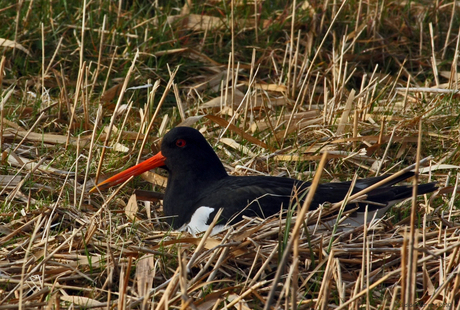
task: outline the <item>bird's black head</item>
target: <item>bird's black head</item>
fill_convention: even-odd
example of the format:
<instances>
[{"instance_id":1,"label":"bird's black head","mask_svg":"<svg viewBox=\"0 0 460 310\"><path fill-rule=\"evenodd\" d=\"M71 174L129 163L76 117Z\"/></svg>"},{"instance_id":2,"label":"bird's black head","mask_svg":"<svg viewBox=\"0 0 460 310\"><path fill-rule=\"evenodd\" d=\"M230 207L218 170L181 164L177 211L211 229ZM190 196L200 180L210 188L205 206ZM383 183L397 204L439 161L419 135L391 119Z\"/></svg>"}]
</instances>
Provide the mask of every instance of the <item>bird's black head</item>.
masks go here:
<instances>
[{"instance_id":1,"label":"bird's black head","mask_svg":"<svg viewBox=\"0 0 460 310\"><path fill-rule=\"evenodd\" d=\"M161 152L164 157L167 170L174 174L176 173L181 174L188 173L206 175L211 172L218 177L227 175L223 166L215 152L200 132L194 128L188 127L175 127L168 132L164 137L161 144Z\"/></svg>"},{"instance_id":2,"label":"bird's black head","mask_svg":"<svg viewBox=\"0 0 460 310\"><path fill-rule=\"evenodd\" d=\"M115 175L94 187L90 192L94 192L97 188L104 189L124 182L133 176L137 176L146 171L160 167L167 169L171 175L168 179L168 183L175 182L184 183L188 186L193 184L196 186L207 186L215 181L228 176L222 164L210 145L207 142L200 132L190 127L176 127L167 133L164 137L161 146L161 151L152 157L139 164L132 167Z\"/></svg>"}]
</instances>

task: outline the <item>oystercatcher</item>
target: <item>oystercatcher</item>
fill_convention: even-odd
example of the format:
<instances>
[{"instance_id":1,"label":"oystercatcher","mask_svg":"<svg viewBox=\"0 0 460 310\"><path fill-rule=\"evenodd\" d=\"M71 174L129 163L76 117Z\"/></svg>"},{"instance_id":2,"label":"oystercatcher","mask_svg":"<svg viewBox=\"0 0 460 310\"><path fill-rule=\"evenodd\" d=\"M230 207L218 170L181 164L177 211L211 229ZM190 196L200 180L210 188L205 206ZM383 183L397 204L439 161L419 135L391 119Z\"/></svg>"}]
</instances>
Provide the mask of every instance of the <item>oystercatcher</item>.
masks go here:
<instances>
[{"instance_id":1,"label":"oystercatcher","mask_svg":"<svg viewBox=\"0 0 460 310\"><path fill-rule=\"evenodd\" d=\"M97 185L89 192L94 192L96 188L103 189L122 183L130 178L157 167L165 168L169 174L163 202L164 213L174 229L186 230L193 234L207 230L219 209L223 208L219 225L215 227L213 233L217 232L223 228L225 224L231 224L238 221L244 216L268 217L291 205L296 196L300 202L311 183L284 177L258 176L229 176L218 156L199 131L189 127L176 127L168 132L164 137L161 144L161 151L153 157L114 176ZM364 211L367 205L368 210L378 212L378 216L382 216L385 211L394 204L412 196L412 186L391 186L414 175L414 172L408 172L369 192L364 201L347 205L346 210L358 207L358 211ZM342 201L349 190L351 182L329 183L319 184L310 207L311 211L326 202L333 203ZM388 177L388 175L357 180L352 191L356 193ZM437 188L434 182L417 186L419 195L431 192ZM356 225L364 224L360 222Z\"/></svg>"}]
</instances>

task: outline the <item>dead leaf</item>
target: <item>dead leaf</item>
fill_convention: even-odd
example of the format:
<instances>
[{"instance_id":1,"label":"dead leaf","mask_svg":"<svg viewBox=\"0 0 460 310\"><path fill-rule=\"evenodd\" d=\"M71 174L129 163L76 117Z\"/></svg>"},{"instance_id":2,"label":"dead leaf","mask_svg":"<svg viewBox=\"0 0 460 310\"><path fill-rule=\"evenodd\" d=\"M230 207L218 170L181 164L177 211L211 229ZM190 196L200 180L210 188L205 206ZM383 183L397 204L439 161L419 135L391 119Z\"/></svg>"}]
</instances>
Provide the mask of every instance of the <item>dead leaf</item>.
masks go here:
<instances>
[{"instance_id":1,"label":"dead leaf","mask_svg":"<svg viewBox=\"0 0 460 310\"><path fill-rule=\"evenodd\" d=\"M154 53L154 55L158 57L161 56L174 54L178 53L182 53L188 50L188 48L179 48L175 49L172 49L160 51Z\"/></svg>"},{"instance_id":2,"label":"dead leaf","mask_svg":"<svg viewBox=\"0 0 460 310\"><path fill-rule=\"evenodd\" d=\"M256 83L252 85L254 86L253 87L260 90L276 92L285 93L287 92L287 88L285 85L275 84L266 84ZM242 84L249 85L249 82L245 82L247 81L241 83L244 83Z\"/></svg>"},{"instance_id":3,"label":"dead leaf","mask_svg":"<svg viewBox=\"0 0 460 310\"><path fill-rule=\"evenodd\" d=\"M4 187L8 186L8 188L12 188L18 185L22 178L21 176L5 175L0 175L0 187L2 188L6 188Z\"/></svg>"},{"instance_id":4,"label":"dead leaf","mask_svg":"<svg viewBox=\"0 0 460 310\"><path fill-rule=\"evenodd\" d=\"M125 213L128 219L132 221L135 221L136 219L136 215L138 210L137 199L135 194L132 194L125 208Z\"/></svg>"},{"instance_id":5,"label":"dead leaf","mask_svg":"<svg viewBox=\"0 0 460 310\"><path fill-rule=\"evenodd\" d=\"M25 48L25 47L18 43L14 41L6 39L0 38L0 47L5 47L16 48L24 52L29 56L32 57L32 56L28 49Z\"/></svg>"},{"instance_id":6,"label":"dead leaf","mask_svg":"<svg viewBox=\"0 0 460 310\"><path fill-rule=\"evenodd\" d=\"M238 90L236 90L233 96L233 105L232 102L232 95L230 92L229 94L217 97L210 100L201 105L200 104L200 108L219 108L225 106L227 106L238 107L241 103L244 98L244 94Z\"/></svg>"},{"instance_id":7,"label":"dead leaf","mask_svg":"<svg viewBox=\"0 0 460 310\"><path fill-rule=\"evenodd\" d=\"M444 164L439 164L437 165L436 164L429 166L421 168L420 168L419 172L422 173L443 169L460 169L460 166L456 165Z\"/></svg>"},{"instance_id":8,"label":"dead leaf","mask_svg":"<svg viewBox=\"0 0 460 310\"><path fill-rule=\"evenodd\" d=\"M138 200L143 201L145 202L143 203L150 203L151 201L156 202L163 199L164 197L164 193L163 193L152 191L143 190L135 189L134 193L136 194ZM150 212L147 212L147 215L148 217L150 214ZM148 211L147 209L151 207L146 207L146 210Z\"/></svg>"},{"instance_id":9,"label":"dead leaf","mask_svg":"<svg viewBox=\"0 0 460 310\"><path fill-rule=\"evenodd\" d=\"M127 131L123 131L121 134L121 138L124 140L136 140L138 133L136 132ZM91 137L91 135L85 135L80 138L81 141L85 141L85 143L84 145L80 144L81 147L85 147L87 145L86 142L86 141L90 141ZM104 141L107 139L107 135L108 134L104 133L99 136L99 141ZM144 138L144 134L140 134L139 136L139 140L143 140ZM111 138L113 139L115 135L114 135L112 131Z\"/></svg>"},{"instance_id":10,"label":"dead leaf","mask_svg":"<svg viewBox=\"0 0 460 310\"><path fill-rule=\"evenodd\" d=\"M249 310L251 309L248 305L246 301L238 295L233 293L234 294L231 294L227 297L228 301L232 302L236 300L238 300L234 307L239 310Z\"/></svg>"},{"instance_id":11,"label":"dead leaf","mask_svg":"<svg viewBox=\"0 0 460 310\"><path fill-rule=\"evenodd\" d=\"M8 161L11 165L16 167L20 167L24 166L25 171L30 171L34 169L37 165L37 163L30 159L19 156L12 152L6 154L8 154ZM72 172L56 169L48 165L40 165L38 168L39 170L62 175L63 174L65 175L70 173L74 174Z\"/></svg>"},{"instance_id":12,"label":"dead leaf","mask_svg":"<svg viewBox=\"0 0 460 310\"><path fill-rule=\"evenodd\" d=\"M4 118L3 117L2 121L4 125L11 127L19 131L27 131L22 127L20 126L15 123Z\"/></svg>"},{"instance_id":13,"label":"dead leaf","mask_svg":"<svg viewBox=\"0 0 460 310\"><path fill-rule=\"evenodd\" d=\"M138 295L141 296L147 296L147 295L152 287L155 274L155 264L154 257L150 255L139 257L136 268L136 278Z\"/></svg>"},{"instance_id":14,"label":"dead leaf","mask_svg":"<svg viewBox=\"0 0 460 310\"><path fill-rule=\"evenodd\" d=\"M223 27L225 24L222 19L213 16L197 14L186 15L168 16L167 19L169 23L180 22L182 27L190 30L195 31L215 30Z\"/></svg>"},{"instance_id":15,"label":"dead leaf","mask_svg":"<svg viewBox=\"0 0 460 310\"><path fill-rule=\"evenodd\" d=\"M234 140L229 138L221 138L220 141L225 144L237 150L242 152L246 155L253 157L256 157L256 154L255 154L249 150L249 148L238 143Z\"/></svg>"},{"instance_id":16,"label":"dead leaf","mask_svg":"<svg viewBox=\"0 0 460 310\"><path fill-rule=\"evenodd\" d=\"M350 125L348 121L348 117L351 111L353 102L355 97L355 91L356 90L352 89L347 99L347 101L345 105L345 108L340 119L336 132L337 137L338 136L342 136L345 131L346 127Z\"/></svg>"},{"instance_id":17,"label":"dead leaf","mask_svg":"<svg viewBox=\"0 0 460 310\"><path fill-rule=\"evenodd\" d=\"M223 95L212 99L199 106L201 108L220 108L226 106L236 108L241 105L244 98L245 98L245 94L240 91L236 88L233 98L233 106L231 100L232 99L231 90L227 95ZM252 99L253 101L248 108L258 108L266 106L270 108L278 106L292 105L293 101L288 98L283 97L279 98L274 98L263 95Z\"/></svg>"},{"instance_id":18,"label":"dead leaf","mask_svg":"<svg viewBox=\"0 0 460 310\"><path fill-rule=\"evenodd\" d=\"M162 176L153 172L147 171L143 173L142 172L141 177L142 179L148 182L162 187L166 187L167 183L167 177Z\"/></svg>"},{"instance_id":19,"label":"dead leaf","mask_svg":"<svg viewBox=\"0 0 460 310\"><path fill-rule=\"evenodd\" d=\"M214 115L206 115L205 117L221 126L222 127L228 127L229 130L239 135L245 139L252 143L260 146L266 149L273 150L268 145L254 137L248 134L238 127L232 124L230 124L224 119Z\"/></svg>"},{"instance_id":20,"label":"dead leaf","mask_svg":"<svg viewBox=\"0 0 460 310\"><path fill-rule=\"evenodd\" d=\"M198 91L202 91L207 88L212 88L216 86L220 86L223 81L224 85L226 84L227 72L227 70L223 70L218 72L210 78L209 78L204 82L199 83L192 85L188 88ZM232 74L228 77L231 79Z\"/></svg>"},{"instance_id":21,"label":"dead leaf","mask_svg":"<svg viewBox=\"0 0 460 310\"><path fill-rule=\"evenodd\" d=\"M13 115L13 113L22 118L27 118L32 116L33 110L31 107L27 107L19 108L15 107L13 108L5 108L4 111L4 115ZM15 127L13 128L21 127L15 123L11 122L9 123L13 123ZM5 120L4 118L4 122L9 120ZM24 129L19 129L22 130L26 130Z\"/></svg>"},{"instance_id":22,"label":"dead leaf","mask_svg":"<svg viewBox=\"0 0 460 310\"><path fill-rule=\"evenodd\" d=\"M353 141L375 143L379 141L379 136L359 136L361 137L356 137L342 138L334 140L330 142L334 144L338 143L355 142ZM393 137L393 142L417 142L417 137ZM390 135L383 135L381 141L384 142L388 142L390 138Z\"/></svg>"},{"instance_id":23,"label":"dead leaf","mask_svg":"<svg viewBox=\"0 0 460 310\"><path fill-rule=\"evenodd\" d=\"M175 127L179 127L181 126L186 127L190 127L200 120L204 117L206 116L204 115L200 115L196 116L192 116L187 118Z\"/></svg>"},{"instance_id":24,"label":"dead leaf","mask_svg":"<svg viewBox=\"0 0 460 310\"><path fill-rule=\"evenodd\" d=\"M460 186L457 187L453 186L447 186L439 189L432 195L431 196L429 201L431 205L434 200L434 199L442 195L454 193L452 192L460 192Z\"/></svg>"},{"instance_id":25,"label":"dead leaf","mask_svg":"<svg viewBox=\"0 0 460 310\"><path fill-rule=\"evenodd\" d=\"M86 308L101 307L95 309L104 309L105 307L105 303L100 302L94 299L89 298L81 296L63 295L59 297L61 300L66 301L72 303L76 305L82 306Z\"/></svg>"},{"instance_id":26,"label":"dead leaf","mask_svg":"<svg viewBox=\"0 0 460 310\"><path fill-rule=\"evenodd\" d=\"M189 238L183 238L172 240L167 240L153 247L153 249L158 249L158 248L173 244L182 243L192 244L197 245L201 242L202 238L195 238L191 237ZM220 245L222 241L209 237L208 237L204 246L208 250ZM246 252L240 249L236 249L231 252L234 256L239 256L245 254Z\"/></svg>"},{"instance_id":27,"label":"dead leaf","mask_svg":"<svg viewBox=\"0 0 460 310\"><path fill-rule=\"evenodd\" d=\"M441 76L447 79L458 80L460 79L460 73L454 74L450 71L439 71L440 76Z\"/></svg>"},{"instance_id":28,"label":"dead leaf","mask_svg":"<svg viewBox=\"0 0 460 310\"><path fill-rule=\"evenodd\" d=\"M130 149L127 147L117 142L117 143L114 144L112 148L113 148L114 151L126 153L129 152Z\"/></svg>"},{"instance_id":29,"label":"dead leaf","mask_svg":"<svg viewBox=\"0 0 460 310\"><path fill-rule=\"evenodd\" d=\"M253 133L257 130L262 131L273 126L273 128L277 124L283 121L287 121L291 117L291 113L286 113L286 114L274 117L268 119L266 118L260 121L257 121L251 125L250 129ZM314 119L318 117L319 113L319 110L313 110L309 111L296 113L292 116L293 123L310 119Z\"/></svg>"},{"instance_id":30,"label":"dead leaf","mask_svg":"<svg viewBox=\"0 0 460 310\"><path fill-rule=\"evenodd\" d=\"M208 310L212 309L215 305L227 292L235 290L235 287L226 287L226 288L211 292L195 302L196 309L199 310Z\"/></svg>"},{"instance_id":31,"label":"dead leaf","mask_svg":"<svg viewBox=\"0 0 460 310\"><path fill-rule=\"evenodd\" d=\"M111 88L104 92L104 94L102 95L100 100L104 102L109 102L113 100L120 95L121 90L123 85L123 82L120 82L122 83L112 86Z\"/></svg>"},{"instance_id":32,"label":"dead leaf","mask_svg":"<svg viewBox=\"0 0 460 310\"><path fill-rule=\"evenodd\" d=\"M67 136L61 135L52 134L44 133L39 133L23 131L17 131L10 128L6 128L4 132L4 138L14 138L16 135L22 138L27 136L26 140L29 141L44 143L53 144L65 144L67 140ZM91 141L86 137L81 137L80 140L80 147L84 147ZM70 144L77 146L77 138L70 138Z\"/></svg>"},{"instance_id":33,"label":"dead leaf","mask_svg":"<svg viewBox=\"0 0 460 310\"><path fill-rule=\"evenodd\" d=\"M292 132L298 131L308 126L309 126L322 123L323 119L322 117L318 117L320 118L303 120L296 122L291 122L291 124L287 130L287 134L294 133ZM275 135L278 140L279 140L283 139L285 134L285 130L284 130L277 132Z\"/></svg>"}]
</instances>

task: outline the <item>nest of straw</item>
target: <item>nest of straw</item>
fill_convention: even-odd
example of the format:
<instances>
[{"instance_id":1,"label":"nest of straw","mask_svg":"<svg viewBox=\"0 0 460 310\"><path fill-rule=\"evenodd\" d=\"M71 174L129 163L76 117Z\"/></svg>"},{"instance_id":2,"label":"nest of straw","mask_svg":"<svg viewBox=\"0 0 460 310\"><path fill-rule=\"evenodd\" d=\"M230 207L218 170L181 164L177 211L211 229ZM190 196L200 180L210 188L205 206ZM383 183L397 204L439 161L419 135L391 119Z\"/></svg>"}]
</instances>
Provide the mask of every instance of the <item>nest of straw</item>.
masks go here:
<instances>
[{"instance_id":1,"label":"nest of straw","mask_svg":"<svg viewBox=\"0 0 460 310\"><path fill-rule=\"evenodd\" d=\"M408 294L415 293L418 305L440 305L458 300L460 231L442 215L421 217L421 229L415 229L413 235L407 226L393 225L386 221L372 222L368 225L346 232L322 225L321 210L311 211L305 219L298 219L295 211L277 215L266 219L248 218L216 235L205 234L197 236L171 231L157 218L148 218L144 209L128 217L123 209L109 209L105 203L99 210L82 210L55 204L36 212L29 212L19 219L2 226L4 235L1 239L0 266L2 286L9 288L2 291L3 309L15 309L19 303L29 309L69 303L85 308L106 309L115 306L129 308L158 309L212 309L218 307L253 309L266 307L271 295L270 308L302 309L319 308L354 308L364 304L374 304L379 307L401 307ZM289 247L295 223L300 220L302 224L296 241Z\"/></svg>"}]
</instances>

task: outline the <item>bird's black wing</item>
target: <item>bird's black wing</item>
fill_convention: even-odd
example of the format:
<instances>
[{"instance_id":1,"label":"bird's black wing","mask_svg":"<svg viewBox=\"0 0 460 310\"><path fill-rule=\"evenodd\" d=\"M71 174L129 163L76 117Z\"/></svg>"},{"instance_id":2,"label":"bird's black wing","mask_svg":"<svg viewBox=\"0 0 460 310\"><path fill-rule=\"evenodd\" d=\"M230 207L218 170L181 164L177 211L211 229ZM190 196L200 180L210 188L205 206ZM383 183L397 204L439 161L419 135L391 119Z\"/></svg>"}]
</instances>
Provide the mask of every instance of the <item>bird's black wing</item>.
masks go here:
<instances>
[{"instance_id":1,"label":"bird's black wing","mask_svg":"<svg viewBox=\"0 0 460 310\"><path fill-rule=\"evenodd\" d=\"M242 216L258 216L264 218L270 216L299 202L303 202L311 183L288 178L274 177L229 177L213 184L198 196L195 205L197 207L205 206L215 208L208 218L208 225L212 221L219 208L224 208L221 217L222 221L233 223L241 220ZM368 193L365 202L348 204L346 209L359 207L358 212L363 211L367 205L369 212L385 207L412 196L412 186L391 186L412 176L413 172L409 172L375 189ZM309 210L313 210L325 202L335 203L344 199L351 186L351 182L319 183ZM388 175L383 176L361 179L356 182L352 195L388 177ZM435 183L418 185L418 195L435 191Z\"/></svg>"},{"instance_id":2,"label":"bird's black wing","mask_svg":"<svg viewBox=\"0 0 460 310\"><path fill-rule=\"evenodd\" d=\"M241 220L242 216L257 216L265 218L279 212L282 208L286 209L292 204L303 199L306 193L306 189L310 186L310 182L304 182L288 178L274 177L254 177L249 176L245 177L228 177L210 186L207 190L202 192L195 203L196 207L205 206L215 208L214 212L210 214L208 224L212 221L219 208L224 208L223 212L221 216L222 220L234 222Z\"/></svg>"},{"instance_id":3,"label":"bird's black wing","mask_svg":"<svg viewBox=\"0 0 460 310\"><path fill-rule=\"evenodd\" d=\"M413 186L392 186L413 176L414 172L407 172L393 179L367 193L363 202L349 204L346 209L349 209L359 207L358 212L362 211L363 213L366 206L368 207L368 211L372 211L385 208L386 206L391 205L408 198L412 196L413 190ZM317 190L312 205L328 202L332 203L339 202L344 199L351 185L350 181L346 182L330 183L320 184ZM357 180L353 189L352 194L354 194L377 183L390 176L391 175L383 175L381 176L362 179ZM417 195L433 192L436 188L436 183L433 182L417 186Z\"/></svg>"}]
</instances>

